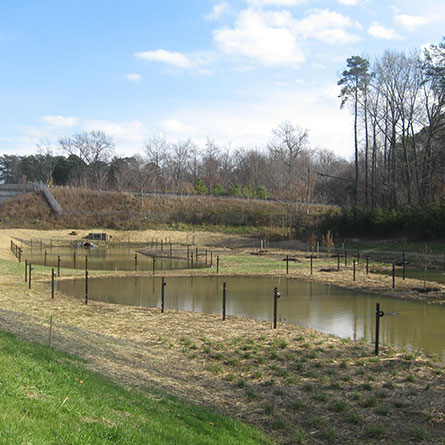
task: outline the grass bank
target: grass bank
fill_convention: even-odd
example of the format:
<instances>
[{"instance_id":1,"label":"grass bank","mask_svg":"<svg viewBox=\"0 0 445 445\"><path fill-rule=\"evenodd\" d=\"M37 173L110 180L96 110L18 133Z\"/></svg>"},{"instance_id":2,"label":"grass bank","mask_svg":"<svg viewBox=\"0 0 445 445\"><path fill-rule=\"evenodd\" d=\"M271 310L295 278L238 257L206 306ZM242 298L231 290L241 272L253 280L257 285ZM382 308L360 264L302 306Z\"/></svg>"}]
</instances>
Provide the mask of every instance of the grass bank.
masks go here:
<instances>
[{"instance_id":1,"label":"grass bank","mask_svg":"<svg viewBox=\"0 0 445 445\"><path fill-rule=\"evenodd\" d=\"M163 393L149 388L141 388L137 391L124 388L116 384L109 379L87 370L81 360L41 345L24 343L10 334L0 332L0 442L11 444L27 443L66 444L80 443L85 444L111 443L130 444L240 444L262 444L270 443L264 434L240 422L220 415L211 410L181 401Z\"/></svg>"},{"instance_id":2,"label":"grass bank","mask_svg":"<svg viewBox=\"0 0 445 445\"><path fill-rule=\"evenodd\" d=\"M83 189L54 187L50 190L63 209L63 214L57 217L53 215L40 192L22 195L4 202L0 206L0 227L23 227L40 229L63 228L74 226L78 228L101 227L120 230L144 230L168 226L172 228L196 227L207 230L222 230L227 233L254 234L258 236L268 236L272 239L288 238L295 231L301 233L312 230L319 222L322 215L326 213L328 208L333 211L334 206L313 205L309 216L304 204L255 199L225 198L202 195L181 196L173 195L155 195L140 197L131 193L94 191Z\"/></svg>"}]
</instances>

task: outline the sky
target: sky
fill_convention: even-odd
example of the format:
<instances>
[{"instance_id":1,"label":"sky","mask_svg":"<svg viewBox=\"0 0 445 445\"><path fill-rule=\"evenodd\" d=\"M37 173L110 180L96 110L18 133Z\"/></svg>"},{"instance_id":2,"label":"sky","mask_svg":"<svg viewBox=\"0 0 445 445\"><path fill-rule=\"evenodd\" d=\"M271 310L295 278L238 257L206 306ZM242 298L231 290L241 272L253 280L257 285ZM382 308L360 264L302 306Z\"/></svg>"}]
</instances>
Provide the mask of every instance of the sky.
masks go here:
<instances>
[{"instance_id":1,"label":"sky","mask_svg":"<svg viewBox=\"0 0 445 445\"><path fill-rule=\"evenodd\" d=\"M349 56L364 55L372 59L381 56L386 49L410 52L428 43L439 43L445 33L445 0L156 0L1 0L0 8L0 154L37 154L37 145L47 141L56 145L59 138L85 131L102 130L113 137L117 155L143 154L144 143L152 136L164 136L171 142L190 138L201 147L209 138L227 149L264 148L272 136L272 130L285 120L308 131L311 147L331 150L349 160L353 155L352 117L348 109L340 110L339 88L337 82Z\"/></svg>"}]
</instances>

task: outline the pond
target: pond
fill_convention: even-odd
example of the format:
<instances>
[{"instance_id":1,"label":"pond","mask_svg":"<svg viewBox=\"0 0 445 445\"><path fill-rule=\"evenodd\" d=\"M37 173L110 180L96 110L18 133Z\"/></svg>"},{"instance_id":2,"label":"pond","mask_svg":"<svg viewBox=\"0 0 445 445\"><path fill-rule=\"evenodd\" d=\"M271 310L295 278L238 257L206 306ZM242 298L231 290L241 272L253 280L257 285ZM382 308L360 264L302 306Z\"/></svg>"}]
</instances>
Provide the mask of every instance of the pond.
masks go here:
<instances>
[{"instance_id":1,"label":"pond","mask_svg":"<svg viewBox=\"0 0 445 445\"><path fill-rule=\"evenodd\" d=\"M222 292L223 282L227 282L227 314L263 320L273 320L273 291L276 286L281 295L278 301L278 315L279 321L313 328L322 332L356 340L363 338L369 342L373 342L375 337L375 311L377 302L381 303L381 308L387 315L381 318L380 333L381 342L406 348L414 352L419 348L429 354L437 354L445 363L445 307L418 302L398 299L344 289L335 286L323 285L284 278L280 279L257 277L167 277L165 291L165 307L178 310L211 313L222 313ZM129 277L127 278L97 278L89 280L89 297L103 302L150 307L160 307L161 277ZM83 299L85 290L84 279L58 282L60 291Z\"/></svg>"},{"instance_id":2,"label":"pond","mask_svg":"<svg viewBox=\"0 0 445 445\"><path fill-rule=\"evenodd\" d=\"M22 259L35 264L46 265L50 267L58 268L58 258L60 255L60 268L85 269L86 256L88 256L88 270L104 270L129 271L137 269L141 271L152 271L153 267L153 258L137 252L138 248L134 246L132 247L101 247L89 249L81 248L68 247L62 247L43 249L38 248L30 249L25 249L22 255ZM191 266L185 259L160 257L156 257L156 270L170 270L185 269ZM202 268L202 263L197 265ZM140 247L146 248L146 245Z\"/></svg>"}]
</instances>

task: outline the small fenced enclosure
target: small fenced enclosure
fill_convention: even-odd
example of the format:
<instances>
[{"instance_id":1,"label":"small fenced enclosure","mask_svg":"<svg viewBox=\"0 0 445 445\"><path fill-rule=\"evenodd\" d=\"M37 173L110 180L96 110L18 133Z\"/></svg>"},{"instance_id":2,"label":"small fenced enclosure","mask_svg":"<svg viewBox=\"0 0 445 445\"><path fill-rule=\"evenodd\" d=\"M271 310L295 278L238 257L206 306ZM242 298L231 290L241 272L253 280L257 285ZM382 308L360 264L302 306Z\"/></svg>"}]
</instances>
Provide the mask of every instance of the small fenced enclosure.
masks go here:
<instances>
[{"instance_id":1,"label":"small fenced enclosure","mask_svg":"<svg viewBox=\"0 0 445 445\"><path fill-rule=\"evenodd\" d=\"M84 269L88 260L88 270L137 271L169 270L211 267L213 262L213 252L189 246L175 245L171 243L154 243L101 243L96 240L77 239L68 241L32 239L28 240L18 239L11 241L11 249L20 261L22 257L35 264L58 268ZM186 256L190 250L190 257Z\"/></svg>"}]
</instances>

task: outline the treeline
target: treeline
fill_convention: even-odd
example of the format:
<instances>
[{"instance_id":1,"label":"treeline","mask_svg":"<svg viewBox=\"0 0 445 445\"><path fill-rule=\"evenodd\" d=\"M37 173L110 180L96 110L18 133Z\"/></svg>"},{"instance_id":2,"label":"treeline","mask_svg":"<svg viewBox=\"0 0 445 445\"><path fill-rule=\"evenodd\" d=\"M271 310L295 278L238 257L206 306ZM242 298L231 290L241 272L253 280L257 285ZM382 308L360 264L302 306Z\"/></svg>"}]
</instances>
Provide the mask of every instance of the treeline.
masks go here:
<instances>
[{"instance_id":1,"label":"treeline","mask_svg":"<svg viewBox=\"0 0 445 445\"><path fill-rule=\"evenodd\" d=\"M142 195L151 192L193 193L250 198L274 198L290 202L297 202L344 203L349 200L347 190L352 180L352 169L350 163L325 150L315 150L310 147L307 131L288 122L284 122L272 131L270 143L263 149L230 149L221 146L210 140L201 148L191 140L169 143L165 138L154 136L145 143L141 155L126 157L113 156L115 146L112 138L101 131L94 131L61 138L55 145L48 142L39 144L35 155L23 156L0 155L0 181L7 183L31 182L40 181L60 186L71 186L99 190L126 191L138 192ZM339 176L341 180L336 179L330 176Z\"/></svg>"},{"instance_id":2,"label":"treeline","mask_svg":"<svg viewBox=\"0 0 445 445\"><path fill-rule=\"evenodd\" d=\"M274 198L286 202L307 202L333 204L368 209L382 208L399 210L413 205L422 206L444 199L445 193L445 41L437 45L430 45L421 53L406 53L389 50L373 61L361 56L347 58L347 68L339 79L341 106L350 106L354 117L354 160L347 161L324 149L315 149L310 145L308 131L287 121L272 130L271 139L265 147L232 149L221 146L209 139L204 146L199 146L191 140L169 142L163 137L153 136L140 149L141 155L125 157L114 156L115 146L112 138L101 131L86 132L62 138L55 143L46 142L37 145L37 154L28 156L0 156L0 182L13 183L41 181L62 186L66 185L99 190L131 191L143 194L150 192L191 193L236 196L250 198Z\"/></svg>"},{"instance_id":3,"label":"treeline","mask_svg":"<svg viewBox=\"0 0 445 445\"><path fill-rule=\"evenodd\" d=\"M324 216L319 232L324 233L330 230L341 237L358 236L367 238L374 237L398 237L413 240L444 239L445 230L445 202L436 202L425 205L412 205L400 210L379 207L374 209L345 208L340 212L331 213Z\"/></svg>"},{"instance_id":4,"label":"treeline","mask_svg":"<svg viewBox=\"0 0 445 445\"><path fill-rule=\"evenodd\" d=\"M445 40L438 45L430 45L421 53L406 53L389 50L372 62L365 57L355 56L347 59L347 68L342 74L338 83L341 87L341 106L349 105L354 115L354 137L355 147L353 200L355 205L370 208L380 206L397 209L416 204L424 205L443 198L445 190L445 118L444 114L445 98Z\"/></svg>"}]
</instances>

